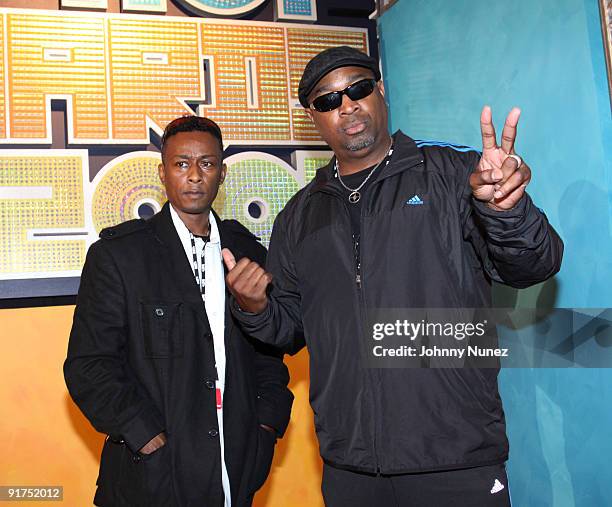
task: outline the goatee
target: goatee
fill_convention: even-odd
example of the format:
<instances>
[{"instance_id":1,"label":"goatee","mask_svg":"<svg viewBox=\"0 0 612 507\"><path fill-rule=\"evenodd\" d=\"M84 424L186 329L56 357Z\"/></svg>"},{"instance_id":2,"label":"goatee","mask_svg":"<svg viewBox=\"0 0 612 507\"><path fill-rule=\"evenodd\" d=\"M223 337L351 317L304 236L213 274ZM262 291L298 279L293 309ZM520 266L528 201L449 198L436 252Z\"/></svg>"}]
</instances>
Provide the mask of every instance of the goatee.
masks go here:
<instances>
[{"instance_id":1,"label":"goatee","mask_svg":"<svg viewBox=\"0 0 612 507\"><path fill-rule=\"evenodd\" d=\"M375 142L374 136L367 135L359 139L357 139L345 145L345 148L350 151L358 151L366 148L372 146Z\"/></svg>"}]
</instances>

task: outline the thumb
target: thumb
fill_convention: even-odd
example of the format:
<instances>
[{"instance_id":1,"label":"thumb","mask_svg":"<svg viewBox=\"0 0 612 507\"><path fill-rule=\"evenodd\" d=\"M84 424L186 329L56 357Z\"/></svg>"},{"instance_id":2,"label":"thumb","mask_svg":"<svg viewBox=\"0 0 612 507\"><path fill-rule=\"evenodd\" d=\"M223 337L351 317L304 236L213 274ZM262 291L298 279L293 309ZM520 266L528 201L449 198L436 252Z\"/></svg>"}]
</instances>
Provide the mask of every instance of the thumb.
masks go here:
<instances>
[{"instance_id":1,"label":"thumb","mask_svg":"<svg viewBox=\"0 0 612 507\"><path fill-rule=\"evenodd\" d=\"M235 267L236 263L235 257L234 256L232 252L227 248L223 248L221 253L228 271L230 271Z\"/></svg>"}]
</instances>

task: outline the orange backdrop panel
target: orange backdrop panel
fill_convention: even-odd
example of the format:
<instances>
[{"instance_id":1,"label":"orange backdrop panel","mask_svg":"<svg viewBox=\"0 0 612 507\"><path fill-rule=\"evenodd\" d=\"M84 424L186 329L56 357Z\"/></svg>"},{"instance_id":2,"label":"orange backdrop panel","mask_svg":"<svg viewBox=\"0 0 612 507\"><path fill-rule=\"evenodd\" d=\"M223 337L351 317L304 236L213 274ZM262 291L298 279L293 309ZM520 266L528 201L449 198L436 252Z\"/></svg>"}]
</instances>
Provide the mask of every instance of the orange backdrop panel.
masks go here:
<instances>
[{"instance_id":1,"label":"orange backdrop panel","mask_svg":"<svg viewBox=\"0 0 612 507\"><path fill-rule=\"evenodd\" d=\"M64 505L77 506L92 505L100 453L104 437L95 431L72 402L65 388L62 371L74 306L0 310L0 327L2 339L0 398L2 413L0 420L0 485L60 485L64 487ZM290 425L285 437L277 446L272 472L266 484L256 497L255 507L318 507L323 505L320 492L321 463L313 427L312 412L308 404L308 354L304 351L287 360L292 379L290 386L296 397ZM27 502L32 505L39 502Z\"/></svg>"}]
</instances>

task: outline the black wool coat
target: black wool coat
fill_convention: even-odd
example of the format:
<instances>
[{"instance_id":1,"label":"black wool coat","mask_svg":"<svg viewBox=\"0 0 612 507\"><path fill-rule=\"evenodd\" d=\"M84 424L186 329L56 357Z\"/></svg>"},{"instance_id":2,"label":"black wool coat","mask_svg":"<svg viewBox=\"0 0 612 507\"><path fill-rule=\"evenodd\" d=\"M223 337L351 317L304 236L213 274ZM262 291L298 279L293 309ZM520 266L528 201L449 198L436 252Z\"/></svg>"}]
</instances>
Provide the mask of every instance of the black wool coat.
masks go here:
<instances>
[{"instance_id":1,"label":"black wool coat","mask_svg":"<svg viewBox=\"0 0 612 507\"><path fill-rule=\"evenodd\" d=\"M84 266L64 370L67 386L73 399L96 429L108 435L102 453L95 504L105 506L223 506L219 431L216 412L215 379L216 375L212 335L205 309L188 260L172 222L168 203L149 221L133 220L102 231L100 240L91 246ZM227 305L230 299L226 293L225 329L226 371L224 402L224 446L233 506L250 506L254 492L264 483L269 471L275 443L274 434L261 428L260 424L269 425L282 435L288 423L293 397L287 388L288 372L280 356L245 336L234 321ZM266 251L251 233L235 220L220 221L217 216L222 246L230 248L238 260L245 255L264 264ZM147 457L137 451L162 430L167 434L167 444Z\"/></svg>"}]
</instances>

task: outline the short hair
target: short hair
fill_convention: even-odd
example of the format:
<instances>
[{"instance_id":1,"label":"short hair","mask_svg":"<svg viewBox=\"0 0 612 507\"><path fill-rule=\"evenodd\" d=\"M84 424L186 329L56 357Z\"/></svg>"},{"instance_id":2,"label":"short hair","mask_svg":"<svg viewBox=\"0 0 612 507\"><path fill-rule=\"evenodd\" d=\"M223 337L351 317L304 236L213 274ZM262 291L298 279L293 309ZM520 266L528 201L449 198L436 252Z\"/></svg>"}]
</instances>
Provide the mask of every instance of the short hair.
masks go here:
<instances>
[{"instance_id":1,"label":"short hair","mask_svg":"<svg viewBox=\"0 0 612 507\"><path fill-rule=\"evenodd\" d=\"M161 141L161 153L163 159L164 149L169 138L181 132L190 132L194 131L207 132L209 133L218 140L221 154L223 156L223 145L221 129L214 121L209 118L191 115L187 115L175 119L168 124L165 129Z\"/></svg>"}]
</instances>

